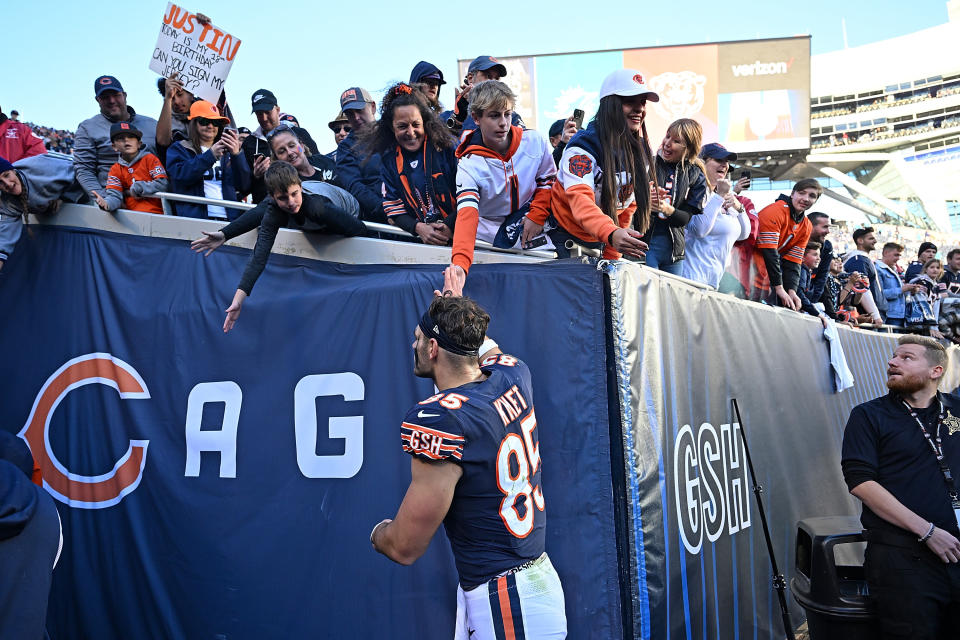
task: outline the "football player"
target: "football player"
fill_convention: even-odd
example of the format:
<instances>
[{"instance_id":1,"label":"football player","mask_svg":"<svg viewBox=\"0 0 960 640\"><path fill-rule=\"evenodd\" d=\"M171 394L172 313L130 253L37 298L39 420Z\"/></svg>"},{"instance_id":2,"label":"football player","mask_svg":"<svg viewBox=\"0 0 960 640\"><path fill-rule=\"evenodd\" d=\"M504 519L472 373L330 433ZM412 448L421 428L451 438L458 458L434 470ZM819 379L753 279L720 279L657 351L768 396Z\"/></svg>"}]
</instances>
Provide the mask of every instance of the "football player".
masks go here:
<instances>
[{"instance_id":1,"label":"football player","mask_svg":"<svg viewBox=\"0 0 960 640\"><path fill-rule=\"evenodd\" d=\"M439 392L415 405L407 413L401 428L402 449L411 456L411 482L395 518L377 523L369 537L375 550L406 566L419 559L442 521L450 540L459 577L456 639L474 640L566 638L566 622L561 582L544 550L545 502L541 483L541 458L530 371L520 359L504 354L485 334L490 317L477 303L460 295L465 277L460 268L447 267L443 294L438 293L416 328L414 344L415 375L433 380Z\"/></svg>"}]
</instances>

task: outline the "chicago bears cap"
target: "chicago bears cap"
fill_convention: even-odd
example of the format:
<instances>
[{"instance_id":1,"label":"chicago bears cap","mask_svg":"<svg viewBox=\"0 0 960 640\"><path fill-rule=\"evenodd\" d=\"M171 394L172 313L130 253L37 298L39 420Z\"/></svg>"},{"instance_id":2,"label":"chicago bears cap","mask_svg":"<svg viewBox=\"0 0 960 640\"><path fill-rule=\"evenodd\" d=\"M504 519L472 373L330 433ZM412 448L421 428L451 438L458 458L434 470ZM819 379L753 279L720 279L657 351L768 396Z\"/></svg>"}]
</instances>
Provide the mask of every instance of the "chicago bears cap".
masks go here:
<instances>
[{"instance_id":1,"label":"chicago bears cap","mask_svg":"<svg viewBox=\"0 0 960 640\"><path fill-rule=\"evenodd\" d=\"M261 111L269 111L277 106L277 100L275 96L271 91L264 89L259 89L251 96L252 112Z\"/></svg>"},{"instance_id":2,"label":"chicago bears cap","mask_svg":"<svg viewBox=\"0 0 960 640\"><path fill-rule=\"evenodd\" d=\"M625 97L644 95L649 102L659 102L659 95L646 86L645 77L639 71L631 69L617 69L604 78L602 82L599 99L612 95L617 95Z\"/></svg>"},{"instance_id":3,"label":"chicago bears cap","mask_svg":"<svg viewBox=\"0 0 960 640\"><path fill-rule=\"evenodd\" d=\"M293 126L299 127L299 121L294 115L285 113L280 115L279 120L281 122L285 122Z\"/></svg>"},{"instance_id":4,"label":"chicago bears cap","mask_svg":"<svg viewBox=\"0 0 960 640\"><path fill-rule=\"evenodd\" d=\"M353 109L358 110L363 109L367 103L373 103L374 101L371 95L365 89L358 87L350 87L341 94L340 101L341 111Z\"/></svg>"},{"instance_id":5,"label":"chicago bears cap","mask_svg":"<svg viewBox=\"0 0 960 640\"><path fill-rule=\"evenodd\" d=\"M729 161L734 161L738 158L737 154L728 150L722 145L718 143L708 143L702 147L699 155L701 159L711 159Z\"/></svg>"},{"instance_id":6,"label":"chicago bears cap","mask_svg":"<svg viewBox=\"0 0 960 640\"><path fill-rule=\"evenodd\" d=\"M479 56L471 62L468 68L468 72L485 71L494 68L498 68L499 72L502 77L507 75L506 67L495 58L490 56Z\"/></svg>"},{"instance_id":7,"label":"chicago bears cap","mask_svg":"<svg viewBox=\"0 0 960 640\"><path fill-rule=\"evenodd\" d=\"M95 81L95 96L98 97L102 92L110 90L120 92L124 91L119 81L114 76L99 76Z\"/></svg>"},{"instance_id":8,"label":"chicago bears cap","mask_svg":"<svg viewBox=\"0 0 960 640\"><path fill-rule=\"evenodd\" d=\"M115 137L124 134L136 136L138 139L142 139L142 132L134 125L128 122L119 122L111 125L110 132L110 140L113 141Z\"/></svg>"}]
</instances>

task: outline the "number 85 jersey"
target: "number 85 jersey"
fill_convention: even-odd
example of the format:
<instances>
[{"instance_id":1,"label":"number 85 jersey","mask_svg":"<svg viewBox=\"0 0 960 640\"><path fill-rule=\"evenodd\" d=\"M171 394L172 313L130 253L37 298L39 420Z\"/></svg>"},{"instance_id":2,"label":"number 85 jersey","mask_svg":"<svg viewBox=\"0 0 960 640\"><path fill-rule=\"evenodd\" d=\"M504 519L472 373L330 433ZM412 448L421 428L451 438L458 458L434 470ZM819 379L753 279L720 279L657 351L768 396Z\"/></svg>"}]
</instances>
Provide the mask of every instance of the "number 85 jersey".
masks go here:
<instances>
[{"instance_id":1,"label":"number 85 jersey","mask_svg":"<svg viewBox=\"0 0 960 640\"><path fill-rule=\"evenodd\" d=\"M486 380L446 390L422 401L408 412L402 425L401 434L404 451L425 461L443 461L460 465L463 470L443 525L452 546L462 588L468 589L486 582L494 576L540 556L544 552L545 506L541 485L541 462L530 372L523 362L509 355L495 354L481 362L481 370L488 376Z\"/></svg>"}]
</instances>

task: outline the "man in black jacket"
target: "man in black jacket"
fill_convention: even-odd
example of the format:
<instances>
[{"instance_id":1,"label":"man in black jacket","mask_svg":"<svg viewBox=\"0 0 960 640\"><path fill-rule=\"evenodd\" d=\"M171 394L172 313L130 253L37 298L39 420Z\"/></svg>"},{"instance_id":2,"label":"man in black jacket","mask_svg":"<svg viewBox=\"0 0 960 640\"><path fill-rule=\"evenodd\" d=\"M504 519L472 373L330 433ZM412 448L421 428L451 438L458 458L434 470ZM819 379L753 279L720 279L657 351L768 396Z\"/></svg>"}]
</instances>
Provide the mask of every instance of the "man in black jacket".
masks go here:
<instances>
[{"instance_id":1,"label":"man in black jacket","mask_svg":"<svg viewBox=\"0 0 960 640\"><path fill-rule=\"evenodd\" d=\"M933 243L928 241L923 241L919 247L917 260L910 262L903 278L904 282L908 282L923 272L923 267L926 262L935 258L938 250L937 246Z\"/></svg>"},{"instance_id":2,"label":"man in black jacket","mask_svg":"<svg viewBox=\"0 0 960 640\"><path fill-rule=\"evenodd\" d=\"M811 224L811 229L808 243L815 242L821 244L819 265L811 274L810 286L807 293L811 302L819 302L823 296L828 275L833 257L833 249L832 244L826 237L829 232L830 219L827 214L820 212L813 212L806 215Z\"/></svg>"},{"instance_id":3,"label":"man in black jacket","mask_svg":"<svg viewBox=\"0 0 960 640\"><path fill-rule=\"evenodd\" d=\"M922 640L955 637L960 619L960 502L953 474L960 470L960 405L955 396L937 392L949 359L944 347L931 337L904 334L887 366L889 394L854 407L844 431L841 462L844 478L851 493L863 502L861 519L868 542L865 565L870 593L876 602L883 638Z\"/></svg>"},{"instance_id":4,"label":"man in black jacket","mask_svg":"<svg viewBox=\"0 0 960 640\"><path fill-rule=\"evenodd\" d=\"M261 126L245 138L241 148L252 171L251 194L254 203L259 203L267 194L263 177L270 165L271 151L267 139L271 131L280 125L280 111L276 96L268 89L259 89L251 96L252 110ZM317 144L306 130L297 126L290 127L305 146L309 155L318 154Z\"/></svg>"}]
</instances>

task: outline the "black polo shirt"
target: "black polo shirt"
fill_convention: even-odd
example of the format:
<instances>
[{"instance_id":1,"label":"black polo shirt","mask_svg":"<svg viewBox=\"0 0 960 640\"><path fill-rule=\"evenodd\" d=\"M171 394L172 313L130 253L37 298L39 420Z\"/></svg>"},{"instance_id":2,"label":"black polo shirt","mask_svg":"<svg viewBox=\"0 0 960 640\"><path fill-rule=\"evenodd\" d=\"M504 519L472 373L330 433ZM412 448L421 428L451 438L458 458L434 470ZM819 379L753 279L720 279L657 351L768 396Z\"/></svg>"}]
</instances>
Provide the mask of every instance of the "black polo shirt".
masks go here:
<instances>
[{"instance_id":1,"label":"black polo shirt","mask_svg":"<svg viewBox=\"0 0 960 640\"><path fill-rule=\"evenodd\" d=\"M920 428L898 396L890 394L859 405L852 410L845 428L841 461L845 480L851 489L868 480L876 481L910 510L940 528L960 536L946 485L935 456ZM960 472L960 430L951 435L945 423L940 430L946 462L954 475ZM864 503L861 518L864 528L904 531L879 517ZM934 400L930 407L916 412L934 439L940 405ZM950 416L960 417L960 403L953 395L939 394ZM960 488L960 480L954 481Z\"/></svg>"}]
</instances>

